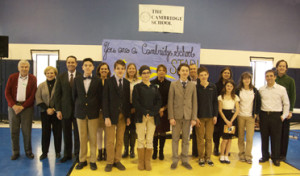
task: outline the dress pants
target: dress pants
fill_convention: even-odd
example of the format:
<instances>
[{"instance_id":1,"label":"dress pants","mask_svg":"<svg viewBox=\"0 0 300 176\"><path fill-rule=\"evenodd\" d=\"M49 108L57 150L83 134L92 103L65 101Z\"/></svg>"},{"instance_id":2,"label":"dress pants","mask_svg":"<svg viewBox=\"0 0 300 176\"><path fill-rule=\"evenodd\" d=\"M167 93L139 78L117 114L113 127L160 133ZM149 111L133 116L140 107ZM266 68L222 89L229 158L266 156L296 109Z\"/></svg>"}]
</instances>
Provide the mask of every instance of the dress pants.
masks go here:
<instances>
[{"instance_id":1,"label":"dress pants","mask_svg":"<svg viewBox=\"0 0 300 176\"><path fill-rule=\"evenodd\" d=\"M22 129L22 133L23 137L24 147L26 153L32 153L31 138L32 125L33 111L33 107L25 108L23 111L16 115L14 111L11 107L8 107L8 114L10 130L11 135L12 151L14 155L16 154L20 154L19 138L20 130L20 126Z\"/></svg>"},{"instance_id":2,"label":"dress pants","mask_svg":"<svg viewBox=\"0 0 300 176\"><path fill-rule=\"evenodd\" d=\"M54 142L55 150L56 153L60 153L61 151L62 132L62 128L61 121L56 117L56 113L55 113L52 115L47 115L47 114L46 110L45 112L41 112L42 131L42 152L43 154L47 154L49 150L50 141L51 137L51 130L52 128L54 138Z\"/></svg>"},{"instance_id":3,"label":"dress pants","mask_svg":"<svg viewBox=\"0 0 300 176\"><path fill-rule=\"evenodd\" d=\"M138 138L138 147L136 148L142 149L140 148L145 148L152 149L153 147L153 138L156 127L153 116L148 117L150 118L145 118L147 117L143 115L143 118L142 123L136 123L136 131Z\"/></svg>"},{"instance_id":4,"label":"dress pants","mask_svg":"<svg viewBox=\"0 0 300 176\"><path fill-rule=\"evenodd\" d=\"M271 137L271 156L272 160L279 160L280 154L280 149L281 135L282 129L281 112L267 112L261 111L260 116L260 130L261 134L262 152L262 158L266 159L270 159L270 155L268 151L269 147L269 137Z\"/></svg>"},{"instance_id":5,"label":"dress pants","mask_svg":"<svg viewBox=\"0 0 300 176\"><path fill-rule=\"evenodd\" d=\"M280 157L286 157L288 148L289 139L290 123L290 119L286 119L283 121L282 128L281 144L280 153Z\"/></svg>"},{"instance_id":6,"label":"dress pants","mask_svg":"<svg viewBox=\"0 0 300 176\"><path fill-rule=\"evenodd\" d=\"M178 163L179 159L178 152L178 146L180 137L180 133L182 133L182 146L181 159L183 163L186 162L188 162L188 158L189 142L190 132L191 120L180 119L176 119L176 125L172 127L172 157L173 163Z\"/></svg>"},{"instance_id":7,"label":"dress pants","mask_svg":"<svg viewBox=\"0 0 300 176\"><path fill-rule=\"evenodd\" d=\"M253 139L255 124L255 119L252 117L242 116L238 116L238 138L239 156L241 158L243 158L247 160L251 160L252 159L252 155L251 153L252 151ZM245 139L244 141L245 133L245 128L246 130L246 146L245 143Z\"/></svg>"},{"instance_id":8,"label":"dress pants","mask_svg":"<svg viewBox=\"0 0 300 176\"><path fill-rule=\"evenodd\" d=\"M106 127L106 132L105 130L106 136L106 144L107 160L107 164L112 164L120 161L121 159L122 154L122 150L124 135L126 125L125 122L124 116L121 112L119 115L118 122L117 124L113 124L109 127Z\"/></svg>"},{"instance_id":9,"label":"dress pants","mask_svg":"<svg viewBox=\"0 0 300 176\"><path fill-rule=\"evenodd\" d=\"M80 147L79 138L78 128L76 118L75 119L72 115L70 118L64 118L62 119L62 123L64 142L64 157L72 157L72 136L72 122L73 124L74 142L74 154L76 157L79 156L79 151Z\"/></svg>"},{"instance_id":10,"label":"dress pants","mask_svg":"<svg viewBox=\"0 0 300 176\"><path fill-rule=\"evenodd\" d=\"M87 144L89 140L90 152L90 161L91 163L95 163L96 161L97 155L96 157L97 149L97 135L98 123L99 118L92 119L88 119L88 117L84 118L86 119L81 119L77 118L77 122L78 126L80 141L80 147L79 160L80 162L84 162L87 161L87 153L88 149Z\"/></svg>"}]
</instances>

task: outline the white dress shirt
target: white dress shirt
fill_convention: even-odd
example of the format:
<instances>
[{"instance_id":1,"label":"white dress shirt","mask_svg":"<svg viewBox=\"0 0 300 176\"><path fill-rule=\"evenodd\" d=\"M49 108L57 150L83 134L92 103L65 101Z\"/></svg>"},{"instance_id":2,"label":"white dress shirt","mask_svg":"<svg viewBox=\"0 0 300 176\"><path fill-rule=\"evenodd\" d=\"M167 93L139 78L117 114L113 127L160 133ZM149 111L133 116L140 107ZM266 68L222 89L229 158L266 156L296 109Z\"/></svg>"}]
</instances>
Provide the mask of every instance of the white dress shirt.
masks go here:
<instances>
[{"instance_id":1,"label":"white dress shirt","mask_svg":"<svg viewBox=\"0 0 300 176\"><path fill-rule=\"evenodd\" d=\"M28 77L29 77L28 75L24 77L21 76L21 74L19 74L18 82L17 91L16 101L23 102L26 100L26 90L28 82Z\"/></svg>"},{"instance_id":2,"label":"white dress shirt","mask_svg":"<svg viewBox=\"0 0 300 176\"><path fill-rule=\"evenodd\" d=\"M88 93L88 90L92 79L84 79L83 81L86 94ZM92 77L92 75L89 76ZM85 77L84 76L84 78L85 78Z\"/></svg>"},{"instance_id":3,"label":"white dress shirt","mask_svg":"<svg viewBox=\"0 0 300 176\"><path fill-rule=\"evenodd\" d=\"M261 96L261 110L263 111L282 112L283 112L282 116L284 119L288 116L290 103L289 104L289 100L286 89L282 86L275 83L272 87L267 86L269 85L264 86L259 89L259 92Z\"/></svg>"},{"instance_id":4,"label":"white dress shirt","mask_svg":"<svg viewBox=\"0 0 300 176\"><path fill-rule=\"evenodd\" d=\"M123 86L123 78L124 77L120 78L116 75L115 76L118 87L119 85L119 81L121 78L121 82Z\"/></svg>"}]
</instances>

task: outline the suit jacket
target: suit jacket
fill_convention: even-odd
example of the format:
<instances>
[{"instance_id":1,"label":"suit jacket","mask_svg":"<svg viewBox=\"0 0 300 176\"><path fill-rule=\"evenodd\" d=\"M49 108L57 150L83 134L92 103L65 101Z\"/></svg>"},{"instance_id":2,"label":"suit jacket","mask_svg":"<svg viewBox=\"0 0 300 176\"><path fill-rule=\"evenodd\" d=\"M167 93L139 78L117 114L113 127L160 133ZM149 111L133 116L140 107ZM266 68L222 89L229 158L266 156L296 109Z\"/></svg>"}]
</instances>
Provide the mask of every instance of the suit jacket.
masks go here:
<instances>
[{"instance_id":1,"label":"suit jacket","mask_svg":"<svg viewBox=\"0 0 300 176\"><path fill-rule=\"evenodd\" d=\"M18 73L14 73L9 76L5 89L5 96L9 107L13 107L16 103L17 89L18 85L19 71ZM25 108L32 107L34 104L35 95L37 87L37 81L35 76L31 74L28 74L28 83L26 89L26 99L24 103L21 105Z\"/></svg>"},{"instance_id":2,"label":"suit jacket","mask_svg":"<svg viewBox=\"0 0 300 176\"><path fill-rule=\"evenodd\" d=\"M103 93L103 101L102 105L103 109L103 114L104 118L110 118L112 124L117 124L118 122L119 113L123 113L125 117L124 119L126 120L126 118L130 118L130 83L127 79L123 79L123 89L121 92L119 89L116 80L115 75L110 78L105 80L104 88ZM123 107L120 109L121 105Z\"/></svg>"},{"instance_id":3,"label":"suit jacket","mask_svg":"<svg viewBox=\"0 0 300 176\"><path fill-rule=\"evenodd\" d=\"M82 75L79 75L74 79L74 83L72 91L72 94L75 105L75 117L80 119L84 119L88 116L88 119L94 119L99 117L99 112L102 100L102 81L99 77L92 76L89 88L87 92L88 93L86 93L84 85L84 80Z\"/></svg>"},{"instance_id":4,"label":"suit jacket","mask_svg":"<svg viewBox=\"0 0 300 176\"><path fill-rule=\"evenodd\" d=\"M54 98L56 83L55 81L52 91L51 96L50 98L49 89L47 83L47 81L46 81L42 83L38 86L38 87L35 95L36 105L38 105L42 103L44 103L48 106L46 107L54 107ZM43 112L46 110L42 109L41 108L41 112Z\"/></svg>"},{"instance_id":5,"label":"suit jacket","mask_svg":"<svg viewBox=\"0 0 300 176\"><path fill-rule=\"evenodd\" d=\"M74 107L74 103L72 97L72 89L70 85L68 76L68 72L65 72L58 76L56 84L55 93L54 97L55 107L56 111L61 111L62 113L63 118L67 119L72 117L73 115ZM76 72L75 78L80 75L83 75L77 71Z\"/></svg>"},{"instance_id":6,"label":"suit jacket","mask_svg":"<svg viewBox=\"0 0 300 176\"><path fill-rule=\"evenodd\" d=\"M182 84L179 79L176 81L171 83L169 91L168 104L168 115L169 119L175 119L196 120L197 118L197 98L196 85L188 80L186 87L187 88L183 88Z\"/></svg>"}]
</instances>

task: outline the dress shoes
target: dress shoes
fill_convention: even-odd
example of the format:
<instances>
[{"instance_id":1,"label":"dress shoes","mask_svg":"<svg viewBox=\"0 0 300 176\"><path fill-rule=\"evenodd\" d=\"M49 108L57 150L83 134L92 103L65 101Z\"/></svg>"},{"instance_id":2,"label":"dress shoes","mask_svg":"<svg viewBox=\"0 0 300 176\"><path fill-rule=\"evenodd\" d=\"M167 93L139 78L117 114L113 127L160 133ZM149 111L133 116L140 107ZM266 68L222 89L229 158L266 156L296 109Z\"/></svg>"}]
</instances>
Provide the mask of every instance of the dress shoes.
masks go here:
<instances>
[{"instance_id":1,"label":"dress shoes","mask_svg":"<svg viewBox=\"0 0 300 176\"><path fill-rule=\"evenodd\" d=\"M83 167L87 166L87 161L83 161L85 162L79 162L77 166L76 167L77 170L81 170Z\"/></svg>"},{"instance_id":2,"label":"dress shoes","mask_svg":"<svg viewBox=\"0 0 300 176\"><path fill-rule=\"evenodd\" d=\"M178 163L173 162L171 165L171 169L173 170L177 168Z\"/></svg>"},{"instance_id":3,"label":"dress shoes","mask_svg":"<svg viewBox=\"0 0 300 176\"><path fill-rule=\"evenodd\" d=\"M61 154L60 153L56 153L56 158L58 158L56 159L61 158Z\"/></svg>"},{"instance_id":4,"label":"dress shoes","mask_svg":"<svg viewBox=\"0 0 300 176\"><path fill-rule=\"evenodd\" d=\"M278 167L280 166L280 161L278 160L273 160L273 164Z\"/></svg>"},{"instance_id":5,"label":"dress shoes","mask_svg":"<svg viewBox=\"0 0 300 176\"><path fill-rule=\"evenodd\" d=\"M113 164L107 164L105 168L105 172L111 172L112 170Z\"/></svg>"},{"instance_id":6,"label":"dress shoes","mask_svg":"<svg viewBox=\"0 0 300 176\"><path fill-rule=\"evenodd\" d=\"M97 166L96 163L90 163L90 169L93 170L97 170Z\"/></svg>"},{"instance_id":7,"label":"dress shoes","mask_svg":"<svg viewBox=\"0 0 300 176\"><path fill-rule=\"evenodd\" d=\"M122 171L126 169L124 165L120 162L117 162L112 165Z\"/></svg>"},{"instance_id":8,"label":"dress shoes","mask_svg":"<svg viewBox=\"0 0 300 176\"><path fill-rule=\"evenodd\" d=\"M20 156L20 154L14 154L11 156L11 160L15 160L19 158Z\"/></svg>"},{"instance_id":9,"label":"dress shoes","mask_svg":"<svg viewBox=\"0 0 300 176\"><path fill-rule=\"evenodd\" d=\"M183 162L182 165L184 167L189 170L192 170L192 166L187 162Z\"/></svg>"},{"instance_id":10,"label":"dress shoes","mask_svg":"<svg viewBox=\"0 0 300 176\"><path fill-rule=\"evenodd\" d=\"M60 161L60 163L63 163L67 161L72 159L72 157L70 157L64 156Z\"/></svg>"},{"instance_id":11,"label":"dress shoes","mask_svg":"<svg viewBox=\"0 0 300 176\"><path fill-rule=\"evenodd\" d=\"M34 159L34 154L32 153L26 153L26 157L30 159Z\"/></svg>"},{"instance_id":12,"label":"dress shoes","mask_svg":"<svg viewBox=\"0 0 300 176\"><path fill-rule=\"evenodd\" d=\"M47 158L47 154L42 153L44 154L40 155L40 158L38 159L42 160L46 158Z\"/></svg>"},{"instance_id":13,"label":"dress shoes","mask_svg":"<svg viewBox=\"0 0 300 176\"><path fill-rule=\"evenodd\" d=\"M270 159L265 158L261 158L259 161L259 163L263 163L269 160Z\"/></svg>"}]
</instances>

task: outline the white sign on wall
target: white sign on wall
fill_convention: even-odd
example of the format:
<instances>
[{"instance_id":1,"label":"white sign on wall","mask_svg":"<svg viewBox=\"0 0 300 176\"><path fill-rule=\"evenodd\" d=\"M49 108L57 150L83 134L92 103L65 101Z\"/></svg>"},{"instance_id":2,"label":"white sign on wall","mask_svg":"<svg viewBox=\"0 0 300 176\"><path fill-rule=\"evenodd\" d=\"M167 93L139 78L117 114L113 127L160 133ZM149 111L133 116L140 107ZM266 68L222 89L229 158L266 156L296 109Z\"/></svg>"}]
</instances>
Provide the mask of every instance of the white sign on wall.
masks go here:
<instances>
[{"instance_id":1,"label":"white sign on wall","mask_svg":"<svg viewBox=\"0 0 300 176\"><path fill-rule=\"evenodd\" d=\"M150 5L140 4L139 7L139 31L154 32L162 32L179 33L183 33L184 31L184 7L182 6L176 6L154 5Z\"/></svg>"}]
</instances>

